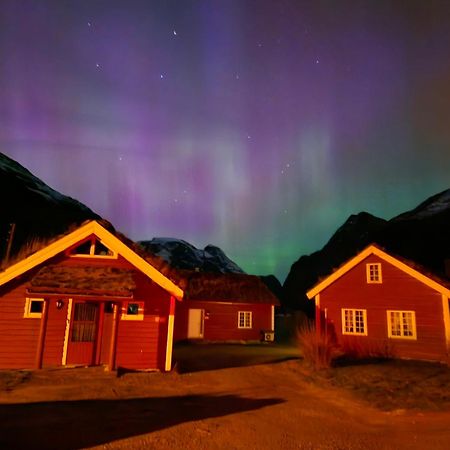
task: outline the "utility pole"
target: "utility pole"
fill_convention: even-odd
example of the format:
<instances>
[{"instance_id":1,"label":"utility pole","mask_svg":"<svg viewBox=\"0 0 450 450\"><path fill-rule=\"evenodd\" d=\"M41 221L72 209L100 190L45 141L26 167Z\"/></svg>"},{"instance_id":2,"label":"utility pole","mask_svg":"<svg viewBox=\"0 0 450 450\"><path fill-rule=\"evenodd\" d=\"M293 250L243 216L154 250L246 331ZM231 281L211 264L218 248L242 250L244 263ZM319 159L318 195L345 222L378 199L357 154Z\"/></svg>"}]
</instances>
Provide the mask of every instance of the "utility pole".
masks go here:
<instances>
[{"instance_id":1,"label":"utility pole","mask_svg":"<svg viewBox=\"0 0 450 450\"><path fill-rule=\"evenodd\" d=\"M7 247L4 262L5 266L6 265L9 259L12 246L12 242L13 242L16 225L16 223L11 223L10 226L7 238Z\"/></svg>"}]
</instances>

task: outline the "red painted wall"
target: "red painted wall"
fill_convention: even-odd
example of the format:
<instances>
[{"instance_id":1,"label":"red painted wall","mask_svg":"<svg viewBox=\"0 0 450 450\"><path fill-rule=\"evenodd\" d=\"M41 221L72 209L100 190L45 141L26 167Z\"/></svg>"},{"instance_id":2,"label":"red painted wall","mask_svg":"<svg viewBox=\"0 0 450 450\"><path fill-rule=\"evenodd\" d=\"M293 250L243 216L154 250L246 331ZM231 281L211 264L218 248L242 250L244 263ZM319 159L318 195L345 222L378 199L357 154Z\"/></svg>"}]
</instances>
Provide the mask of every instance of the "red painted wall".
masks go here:
<instances>
[{"instance_id":1,"label":"red painted wall","mask_svg":"<svg viewBox=\"0 0 450 450\"><path fill-rule=\"evenodd\" d=\"M64 340L66 325L68 302L68 298L59 296L56 298L51 298L49 301L47 326L45 340L43 360L43 366L57 366L62 364L62 360ZM64 305L59 311L56 306L56 301L59 299L63 299ZM28 320L37 320L39 323L41 319L25 319Z\"/></svg>"},{"instance_id":2,"label":"red painted wall","mask_svg":"<svg viewBox=\"0 0 450 450\"><path fill-rule=\"evenodd\" d=\"M272 305L268 304L227 304L208 301L203 301L185 300L176 304L174 341L178 341L187 339L188 322L188 310L191 308L205 310L204 328L204 340L217 341L230 341L240 340L245 341L261 339L261 330L270 330L272 325ZM252 311L252 329L242 329L238 328L238 311Z\"/></svg>"},{"instance_id":3,"label":"red painted wall","mask_svg":"<svg viewBox=\"0 0 450 450\"><path fill-rule=\"evenodd\" d=\"M0 292L0 368L32 368L35 363L35 358L40 325L40 319L28 319L23 318L26 297L23 283L14 283L6 293L4 288Z\"/></svg>"},{"instance_id":4,"label":"red painted wall","mask_svg":"<svg viewBox=\"0 0 450 450\"><path fill-rule=\"evenodd\" d=\"M420 359L446 360L447 354L443 316L441 294L392 265L372 254L320 293L320 309L323 317L326 308L328 320L327 328L330 333L334 332L339 343L346 347L371 352L382 351L387 348L397 357ZM387 310L415 310L417 336L417 340L412 340L396 338L388 338ZM342 335L341 308L367 309L367 326L368 336ZM382 263L382 284L370 284L366 282L366 263Z\"/></svg>"},{"instance_id":5,"label":"red painted wall","mask_svg":"<svg viewBox=\"0 0 450 450\"><path fill-rule=\"evenodd\" d=\"M116 366L120 367L138 369L155 369L164 370L167 341L167 334L168 318L170 303L170 295L160 287L154 283L148 281L142 274L138 274L137 281L138 286L134 296L134 300L139 301L145 301L144 310L144 320L140 321L134 320L120 320L119 325L116 360Z\"/></svg>"}]
</instances>

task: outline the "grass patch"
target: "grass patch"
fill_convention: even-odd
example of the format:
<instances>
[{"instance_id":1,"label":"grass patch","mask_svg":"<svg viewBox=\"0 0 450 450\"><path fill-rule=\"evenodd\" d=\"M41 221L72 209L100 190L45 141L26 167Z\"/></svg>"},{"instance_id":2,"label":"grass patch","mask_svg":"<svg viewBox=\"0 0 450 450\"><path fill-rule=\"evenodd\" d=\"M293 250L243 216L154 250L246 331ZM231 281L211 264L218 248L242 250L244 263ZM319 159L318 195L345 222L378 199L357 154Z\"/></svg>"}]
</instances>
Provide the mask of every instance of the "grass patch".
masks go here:
<instances>
[{"instance_id":1,"label":"grass patch","mask_svg":"<svg viewBox=\"0 0 450 450\"><path fill-rule=\"evenodd\" d=\"M174 354L173 358L176 365L176 369L179 373L194 372L205 370L211 370L234 367L238 367L261 364L274 363L298 358L298 353L295 347L275 344L229 344L179 343L174 346Z\"/></svg>"},{"instance_id":2,"label":"grass patch","mask_svg":"<svg viewBox=\"0 0 450 450\"><path fill-rule=\"evenodd\" d=\"M312 379L316 382L328 381L332 385L349 391L357 397L384 411L389 411L405 409L413 409L435 411L450 410L450 367L441 364L417 361L393 360L385 360L354 365L338 366L331 369L313 374Z\"/></svg>"}]
</instances>

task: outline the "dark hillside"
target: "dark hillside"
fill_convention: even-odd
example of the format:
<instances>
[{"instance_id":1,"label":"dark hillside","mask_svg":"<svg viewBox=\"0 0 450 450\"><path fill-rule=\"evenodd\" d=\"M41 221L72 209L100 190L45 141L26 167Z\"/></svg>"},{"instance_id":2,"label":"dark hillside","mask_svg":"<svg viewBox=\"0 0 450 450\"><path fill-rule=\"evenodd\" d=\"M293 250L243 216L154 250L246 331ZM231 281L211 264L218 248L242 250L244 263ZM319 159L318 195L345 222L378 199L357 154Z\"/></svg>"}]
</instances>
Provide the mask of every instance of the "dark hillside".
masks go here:
<instances>
[{"instance_id":1,"label":"dark hillside","mask_svg":"<svg viewBox=\"0 0 450 450\"><path fill-rule=\"evenodd\" d=\"M292 266L283 287L283 301L286 306L295 309L302 309L312 316L313 308L313 302L308 301L306 297L306 291L316 284L319 279L330 274L334 270L365 247L371 243L376 243L395 255L410 259L424 266L438 275L444 275L445 260L450 258L450 189L431 197L412 210L386 221L364 212L350 216L346 222L341 226L322 249L310 255L301 256Z\"/></svg>"},{"instance_id":2,"label":"dark hillside","mask_svg":"<svg viewBox=\"0 0 450 450\"><path fill-rule=\"evenodd\" d=\"M0 152L0 187L2 210L0 217L0 253L2 261L5 255L10 227L12 223L16 224L12 243L11 256L15 253L28 241L36 237L45 238L60 234L73 224L78 224L88 219L101 219L98 215L81 203L54 190L18 163Z\"/></svg>"}]
</instances>

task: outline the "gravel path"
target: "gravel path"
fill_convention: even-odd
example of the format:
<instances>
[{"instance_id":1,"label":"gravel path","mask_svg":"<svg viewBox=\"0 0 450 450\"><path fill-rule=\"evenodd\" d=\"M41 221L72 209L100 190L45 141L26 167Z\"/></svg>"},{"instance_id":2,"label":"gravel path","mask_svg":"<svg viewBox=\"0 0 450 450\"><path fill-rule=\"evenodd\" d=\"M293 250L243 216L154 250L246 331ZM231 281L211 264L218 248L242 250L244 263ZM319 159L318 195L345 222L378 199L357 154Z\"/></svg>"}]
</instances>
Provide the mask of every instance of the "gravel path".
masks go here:
<instances>
[{"instance_id":1,"label":"gravel path","mask_svg":"<svg viewBox=\"0 0 450 450\"><path fill-rule=\"evenodd\" d=\"M450 448L450 412L438 413L424 413L409 411L382 412L354 399L341 390L310 384L299 368L298 360L280 363L200 372L188 374L129 373L118 378L99 369L70 369L38 372L1 385L0 396L0 448L42 448L69 449L91 447L106 448L193 449L265 449L398 449L437 450Z\"/></svg>"}]
</instances>

